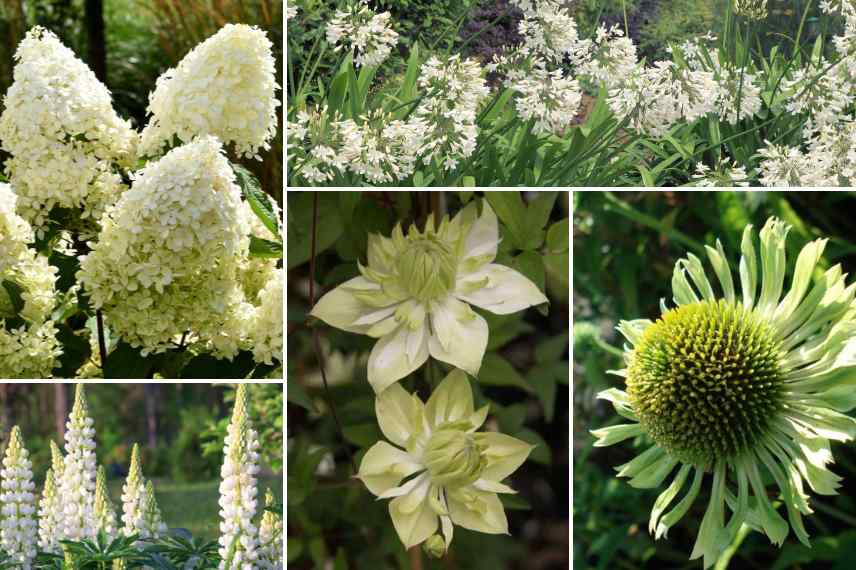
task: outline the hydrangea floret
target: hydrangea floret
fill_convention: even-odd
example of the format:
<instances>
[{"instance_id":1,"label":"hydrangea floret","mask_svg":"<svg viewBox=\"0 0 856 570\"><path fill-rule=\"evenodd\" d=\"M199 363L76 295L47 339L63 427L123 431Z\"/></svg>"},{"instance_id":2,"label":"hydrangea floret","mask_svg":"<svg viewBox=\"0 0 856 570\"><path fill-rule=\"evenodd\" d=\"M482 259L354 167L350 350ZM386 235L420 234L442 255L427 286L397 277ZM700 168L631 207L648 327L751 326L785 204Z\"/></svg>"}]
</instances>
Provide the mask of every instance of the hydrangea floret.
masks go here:
<instances>
[{"instance_id":1,"label":"hydrangea floret","mask_svg":"<svg viewBox=\"0 0 856 570\"><path fill-rule=\"evenodd\" d=\"M34 242L34 234L30 224L15 212L19 197L8 184L0 183L0 378L41 378L50 377L56 358L61 353L56 338L56 329L50 317L55 301L57 269L48 263L47 259L28 246ZM23 306L17 307L11 296L15 292Z\"/></svg>"},{"instance_id":2,"label":"hydrangea floret","mask_svg":"<svg viewBox=\"0 0 856 570\"><path fill-rule=\"evenodd\" d=\"M240 384L237 388L232 418L227 428L227 435L224 442L224 462L221 469L220 500L220 525L219 552L221 559L219 570L230 570L234 569L251 570L257 562L259 554L258 531L253 522L257 509L257 480L259 453L259 443L257 433L252 427L249 415L249 398L247 384Z\"/></svg>"},{"instance_id":3,"label":"hydrangea floret","mask_svg":"<svg viewBox=\"0 0 856 570\"><path fill-rule=\"evenodd\" d=\"M249 335L254 357L257 362L271 364L283 362L283 288L284 276L281 270L278 270L259 294L259 305L251 326Z\"/></svg>"},{"instance_id":4,"label":"hydrangea floret","mask_svg":"<svg viewBox=\"0 0 856 570\"><path fill-rule=\"evenodd\" d=\"M23 443L20 428L16 425L12 429L0 472L0 504L3 508L0 512L0 545L11 561L24 570L30 570L37 553L37 524L35 518L36 511L32 467L28 452Z\"/></svg>"},{"instance_id":5,"label":"hydrangea floret","mask_svg":"<svg viewBox=\"0 0 856 570\"><path fill-rule=\"evenodd\" d=\"M84 387L79 384L76 388L74 404L66 426L65 441L65 453L59 485L59 496L63 507L60 538L74 540L96 537L97 532L94 515L94 505L96 477L95 437L94 420L90 417Z\"/></svg>"},{"instance_id":6,"label":"hydrangea floret","mask_svg":"<svg viewBox=\"0 0 856 570\"><path fill-rule=\"evenodd\" d=\"M232 143L238 155L260 159L258 151L268 149L277 129L277 108L280 104L276 96L275 62L272 52L272 44L263 31L255 27L242 24L226 24L218 32L195 47L184 57L175 69L170 69L158 78L156 88L151 94L148 109L152 118L141 134L140 153L147 156L158 155L175 137L186 144L198 136L215 135L225 144Z\"/></svg>"},{"instance_id":7,"label":"hydrangea floret","mask_svg":"<svg viewBox=\"0 0 856 570\"><path fill-rule=\"evenodd\" d=\"M18 212L39 230L44 228L49 212L56 206L79 210L81 217L97 219L106 205L115 200L124 188L119 169L130 167L136 159L137 135L128 121L120 118L113 109L110 92L87 66L51 32L37 26L29 31L15 53L14 81L4 97L4 110L0 118L0 147L12 155L5 163L5 169L20 198Z\"/></svg>"},{"instance_id":8,"label":"hydrangea floret","mask_svg":"<svg viewBox=\"0 0 856 570\"><path fill-rule=\"evenodd\" d=\"M379 339L372 349L368 364L368 379L377 394L420 367L430 356L477 376L488 341L488 326L485 319L470 309L471 304L496 314L510 314L548 301L537 286L520 273L506 266L494 263L499 239L497 218L487 202L483 202L481 215L474 201L451 219L445 217L437 228L430 218L422 232L412 225L406 235L399 223L388 238L377 235L369 235L367 265L358 264L361 276L351 279L323 296L312 310L312 315L337 328Z\"/></svg>"},{"instance_id":9,"label":"hydrangea floret","mask_svg":"<svg viewBox=\"0 0 856 570\"><path fill-rule=\"evenodd\" d=\"M407 549L428 540L426 547L434 556L444 553L452 542L454 525L489 534L508 534L506 515L497 494L516 492L502 482L526 460L534 446L515 438L495 432L477 432L487 418L488 406L475 410L469 381L462 370L453 370L435 389L426 403L395 383L376 397L375 410L380 430L392 444L382 441L373 445L363 457L357 476L373 494L382 499L390 499L389 512L400 540Z\"/></svg>"},{"instance_id":10,"label":"hydrangea floret","mask_svg":"<svg viewBox=\"0 0 856 570\"><path fill-rule=\"evenodd\" d=\"M744 524L767 535L773 543L781 545L791 529L803 544L810 545L802 517L812 512L806 487L821 495L835 495L841 478L827 469L833 458L829 441L850 441L856 434L856 421L844 413L856 406L853 390L856 366L856 302L856 284L847 285L840 264L818 272L827 239L808 242L791 266L786 261L786 239L791 226L773 217L762 227L759 245L751 225L742 234L738 289L721 243L705 247L716 281L709 280L702 260L692 254L676 262L672 282L674 309L662 302L662 314L656 322L645 319L620 322L618 329L628 341L625 350L626 369L616 372L625 378L626 390L614 388L600 393L629 422L595 430L596 446L609 446L639 436L646 450L618 469L634 488L657 488L671 477L671 482L653 505L648 530L660 539L687 513L706 479L711 486L710 498L690 558L703 558L704 568L713 566ZM779 513L771 500L766 481L774 482L788 518ZM681 500L673 504L689 480L691 485ZM790 288L785 287L786 274L791 274Z\"/></svg>"}]
</instances>

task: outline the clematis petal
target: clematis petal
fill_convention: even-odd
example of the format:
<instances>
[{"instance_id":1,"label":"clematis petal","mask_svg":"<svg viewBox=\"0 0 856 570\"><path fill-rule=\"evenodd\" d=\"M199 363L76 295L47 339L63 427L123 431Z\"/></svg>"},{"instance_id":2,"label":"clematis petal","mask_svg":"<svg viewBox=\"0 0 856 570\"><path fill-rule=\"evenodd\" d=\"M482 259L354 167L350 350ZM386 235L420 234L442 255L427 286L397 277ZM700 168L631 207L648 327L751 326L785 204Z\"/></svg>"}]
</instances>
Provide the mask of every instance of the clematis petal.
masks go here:
<instances>
[{"instance_id":1,"label":"clematis petal","mask_svg":"<svg viewBox=\"0 0 856 570\"><path fill-rule=\"evenodd\" d=\"M493 432L476 433L474 436L479 443L487 446L485 453L487 464L481 476L482 479L493 481L501 481L510 475L525 461L535 446L513 437L504 434Z\"/></svg>"},{"instance_id":2,"label":"clematis petal","mask_svg":"<svg viewBox=\"0 0 856 570\"><path fill-rule=\"evenodd\" d=\"M354 291L363 290L379 290L378 286L363 277L356 277L344 283L322 296L311 310L310 314L332 326L340 329L359 334L366 334L371 327L372 323L365 321L368 316L377 314L378 309L362 302L354 295Z\"/></svg>"},{"instance_id":3,"label":"clematis petal","mask_svg":"<svg viewBox=\"0 0 856 570\"><path fill-rule=\"evenodd\" d=\"M425 417L432 428L444 423L468 419L474 414L474 407L471 387L464 372L456 368L447 375L432 393L425 407Z\"/></svg>"},{"instance_id":4,"label":"clematis petal","mask_svg":"<svg viewBox=\"0 0 856 570\"><path fill-rule=\"evenodd\" d=\"M402 447L406 447L410 438L421 431L422 419L424 412L424 405L417 396L409 394L398 384L393 384L386 389L376 398L375 405L376 416L381 430L386 438L392 442Z\"/></svg>"},{"instance_id":5,"label":"clematis petal","mask_svg":"<svg viewBox=\"0 0 856 570\"><path fill-rule=\"evenodd\" d=\"M394 332L379 339L370 353L368 364L368 380L377 394L382 392L390 385L403 378L421 366L427 359L429 355L427 337L424 333L423 326L415 331L406 326L401 326Z\"/></svg>"},{"instance_id":6,"label":"clematis petal","mask_svg":"<svg viewBox=\"0 0 856 570\"><path fill-rule=\"evenodd\" d=\"M422 500L412 511L408 503L409 495L405 495L394 499L389 503L389 513L397 533L405 548L409 548L423 542L435 532L438 526L438 517L430 507L427 500Z\"/></svg>"},{"instance_id":7,"label":"clematis petal","mask_svg":"<svg viewBox=\"0 0 856 570\"><path fill-rule=\"evenodd\" d=\"M497 314L509 314L520 311L528 307L548 302L547 299L534 283L520 273L508 267L491 263L469 274L459 276L456 282L455 294L459 299ZM473 290L473 284L486 283L481 287Z\"/></svg>"},{"instance_id":8,"label":"clematis petal","mask_svg":"<svg viewBox=\"0 0 856 570\"><path fill-rule=\"evenodd\" d=\"M381 441L372 446L363 456L357 476L374 495L378 496L398 485L402 479L424 468L410 455L404 451L393 446L386 442Z\"/></svg>"},{"instance_id":9,"label":"clematis petal","mask_svg":"<svg viewBox=\"0 0 856 570\"><path fill-rule=\"evenodd\" d=\"M494 260L496 256L499 240L498 224L496 216L487 201L482 201L482 215L474 221L465 238L463 255L458 269L468 273Z\"/></svg>"},{"instance_id":10,"label":"clematis petal","mask_svg":"<svg viewBox=\"0 0 856 570\"><path fill-rule=\"evenodd\" d=\"M452 297L448 297L444 302L435 305L431 313L431 321L433 332L429 339L429 350L432 357L462 369L474 376L478 374L488 341L489 329L486 321L470 309L468 305Z\"/></svg>"},{"instance_id":11,"label":"clematis petal","mask_svg":"<svg viewBox=\"0 0 856 570\"><path fill-rule=\"evenodd\" d=\"M496 494L470 488L448 493L447 499L450 515L453 523L468 529L489 534L508 534L507 519L501 502Z\"/></svg>"}]
</instances>

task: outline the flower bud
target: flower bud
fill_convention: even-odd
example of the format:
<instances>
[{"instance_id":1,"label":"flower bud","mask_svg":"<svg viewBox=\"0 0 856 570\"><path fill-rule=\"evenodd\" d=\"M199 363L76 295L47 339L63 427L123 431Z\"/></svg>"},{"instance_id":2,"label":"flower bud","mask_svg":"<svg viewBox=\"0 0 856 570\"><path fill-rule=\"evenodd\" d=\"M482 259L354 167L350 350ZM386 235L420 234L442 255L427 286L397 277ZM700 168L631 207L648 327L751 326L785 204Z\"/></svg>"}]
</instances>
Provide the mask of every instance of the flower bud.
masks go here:
<instances>
[{"instance_id":1,"label":"flower bud","mask_svg":"<svg viewBox=\"0 0 856 570\"><path fill-rule=\"evenodd\" d=\"M441 485L462 486L470 484L478 479L485 467L485 460L483 456L484 448L475 439L472 434L466 433L466 428L470 426L468 421L449 423L440 427L430 437L424 451L424 461L431 475L433 482Z\"/></svg>"},{"instance_id":2,"label":"flower bud","mask_svg":"<svg viewBox=\"0 0 856 570\"><path fill-rule=\"evenodd\" d=\"M408 236L408 244L397 260L397 270L403 284L410 295L422 301L428 301L444 297L454 288L456 275L456 260L449 245L440 241L432 236Z\"/></svg>"},{"instance_id":3,"label":"flower bud","mask_svg":"<svg viewBox=\"0 0 856 570\"><path fill-rule=\"evenodd\" d=\"M434 534L423 543L423 549L427 555L433 558L441 558L446 552L445 540L438 534Z\"/></svg>"}]
</instances>

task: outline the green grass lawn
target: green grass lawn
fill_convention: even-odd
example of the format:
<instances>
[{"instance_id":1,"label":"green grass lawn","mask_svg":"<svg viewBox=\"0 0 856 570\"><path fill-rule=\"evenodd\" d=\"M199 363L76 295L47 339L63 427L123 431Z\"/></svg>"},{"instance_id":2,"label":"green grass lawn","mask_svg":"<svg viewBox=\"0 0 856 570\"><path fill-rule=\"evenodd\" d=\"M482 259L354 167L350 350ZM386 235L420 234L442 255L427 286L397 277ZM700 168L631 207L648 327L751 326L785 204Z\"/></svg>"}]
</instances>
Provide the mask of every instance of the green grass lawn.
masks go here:
<instances>
[{"instance_id":1,"label":"green grass lawn","mask_svg":"<svg viewBox=\"0 0 856 570\"><path fill-rule=\"evenodd\" d=\"M156 498L166 524L171 528L184 528L190 531L196 539L216 540L219 534L219 480L190 483L179 483L168 480L159 480L154 480ZM259 478L259 505L263 508L265 488L270 487L278 501L282 501L282 478ZM121 498L123 479L116 479L109 482L110 494L121 518Z\"/></svg>"}]
</instances>

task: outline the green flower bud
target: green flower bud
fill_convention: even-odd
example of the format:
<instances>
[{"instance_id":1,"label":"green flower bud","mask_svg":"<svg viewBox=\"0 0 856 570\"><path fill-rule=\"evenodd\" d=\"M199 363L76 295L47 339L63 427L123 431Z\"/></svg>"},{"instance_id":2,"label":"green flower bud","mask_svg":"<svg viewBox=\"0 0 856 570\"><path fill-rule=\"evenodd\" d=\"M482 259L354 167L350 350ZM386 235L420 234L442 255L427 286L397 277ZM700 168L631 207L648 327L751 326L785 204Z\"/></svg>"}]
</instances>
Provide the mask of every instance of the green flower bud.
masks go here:
<instances>
[{"instance_id":1,"label":"green flower bud","mask_svg":"<svg viewBox=\"0 0 856 570\"><path fill-rule=\"evenodd\" d=\"M440 558L446 553L445 540L438 534L434 534L423 543L423 549L427 555L433 558Z\"/></svg>"},{"instance_id":2,"label":"green flower bud","mask_svg":"<svg viewBox=\"0 0 856 570\"><path fill-rule=\"evenodd\" d=\"M402 284L408 293L413 297L421 301L429 301L444 297L454 288L456 276L456 259L449 244L444 243L432 235L424 236L417 234L412 234L407 237L408 243L396 261L396 268Z\"/></svg>"},{"instance_id":3,"label":"green flower bud","mask_svg":"<svg viewBox=\"0 0 856 570\"><path fill-rule=\"evenodd\" d=\"M426 445L424 452L424 462L430 472L433 482L440 485L457 487L471 484L479 478L486 465L484 445L479 443L466 429L472 426L466 421L459 421L445 424L433 432Z\"/></svg>"}]
</instances>

